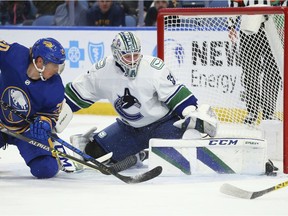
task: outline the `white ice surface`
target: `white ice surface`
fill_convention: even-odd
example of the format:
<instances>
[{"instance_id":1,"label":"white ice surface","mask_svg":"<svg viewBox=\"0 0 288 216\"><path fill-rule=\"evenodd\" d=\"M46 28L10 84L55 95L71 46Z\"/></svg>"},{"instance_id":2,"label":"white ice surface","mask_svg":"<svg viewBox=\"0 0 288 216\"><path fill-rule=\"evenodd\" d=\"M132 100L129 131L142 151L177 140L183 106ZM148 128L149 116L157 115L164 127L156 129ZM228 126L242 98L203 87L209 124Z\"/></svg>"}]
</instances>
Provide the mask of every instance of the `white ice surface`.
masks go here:
<instances>
[{"instance_id":1,"label":"white ice surface","mask_svg":"<svg viewBox=\"0 0 288 216\"><path fill-rule=\"evenodd\" d=\"M116 216L121 215L125 216L132 215L162 216L173 215L178 216L185 215L189 216L196 215L262 215L288 215L288 187L275 191L253 200L245 200L228 196L220 193L219 188L224 183L229 183L247 190L255 191L264 189L287 180L288 176L280 172L277 177L259 176L229 175L196 176L174 177L159 177L144 183L132 185L125 184L114 176L106 176L96 171L88 169L80 173L69 174L61 172L54 179L40 180L33 178L14 145L5 150L0 150L0 216L13 215L70 215L85 215L101 216L111 215ZM75 115L68 127L59 137L69 142L70 134L82 133L96 125L102 128L113 122L116 117L109 117L85 115ZM139 169L131 169L121 173L125 175L135 175L140 172L144 172L148 169L146 165ZM274 162L282 170L281 162Z\"/></svg>"}]
</instances>

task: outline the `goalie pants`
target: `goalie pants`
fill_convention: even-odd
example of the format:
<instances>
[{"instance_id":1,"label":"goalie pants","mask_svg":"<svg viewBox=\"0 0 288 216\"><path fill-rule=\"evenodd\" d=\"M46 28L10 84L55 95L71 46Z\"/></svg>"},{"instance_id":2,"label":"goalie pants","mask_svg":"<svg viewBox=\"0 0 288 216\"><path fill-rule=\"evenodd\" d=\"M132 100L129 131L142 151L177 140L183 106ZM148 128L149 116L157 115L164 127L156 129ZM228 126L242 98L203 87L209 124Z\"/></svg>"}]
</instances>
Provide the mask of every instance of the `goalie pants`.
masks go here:
<instances>
[{"instance_id":1,"label":"goalie pants","mask_svg":"<svg viewBox=\"0 0 288 216\"><path fill-rule=\"evenodd\" d=\"M263 113L262 119L269 119L273 115L276 108L276 104L279 90L281 83L281 79L280 72L278 68L267 38L264 28L264 23L257 33L250 35L248 35L241 31L240 34L240 47L241 65L243 70L242 79L245 91L245 98L247 110L250 115L256 120L258 116L258 112L262 109Z\"/></svg>"},{"instance_id":2,"label":"goalie pants","mask_svg":"<svg viewBox=\"0 0 288 216\"><path fill-rule=\"evenodd\" d=\"M119 119L116 119L116 122L106 128L98 133L93 137L98 144L102 147L104 151L108 153L113 151L113 155L112 159L115 161L120 161L124 159L128 156L136 154L145 149L149 148L149 140L152 138L175 139L180 139L183 135L186 129L186 128L180 129L172 125L175 121L179 120L179 117L175 115L169 115L156 122L144 127L139 128L135 128L125 124Z\"/></svg>"}]
</instances>

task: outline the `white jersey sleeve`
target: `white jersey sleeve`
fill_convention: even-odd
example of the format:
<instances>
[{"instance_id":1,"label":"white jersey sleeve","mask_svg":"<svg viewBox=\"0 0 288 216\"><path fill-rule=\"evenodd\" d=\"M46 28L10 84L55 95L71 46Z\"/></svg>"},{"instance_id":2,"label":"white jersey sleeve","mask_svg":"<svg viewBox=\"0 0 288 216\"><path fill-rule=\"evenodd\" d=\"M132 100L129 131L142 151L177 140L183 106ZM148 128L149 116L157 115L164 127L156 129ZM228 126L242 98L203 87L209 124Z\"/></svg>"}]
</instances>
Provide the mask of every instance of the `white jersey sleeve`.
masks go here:
<instances>
[{"instance_id":1,"label":"white jersey sleeve","mask_svg":"<svg viewBox=\"0 0 288 216\"><path fill-rule=\"evenodd\" d=\"M126 77L120 67L114 60L112 56L110 56L93 65L91 69L87 73L82 75L66 86L66 94L72 102L80 108L84 108L89 106L101 99L106 99L112 104L116 111L121 117L122 121L134 127L143 127L157 121L172 111L176 110L184 104L186 107L186 101L189 101L189 97L193 96L191 92L183 85L178 82L174 76L161 59L150 56L143 56L137 71L137 76L133 79Z\"/></svg>"}]
</instances>

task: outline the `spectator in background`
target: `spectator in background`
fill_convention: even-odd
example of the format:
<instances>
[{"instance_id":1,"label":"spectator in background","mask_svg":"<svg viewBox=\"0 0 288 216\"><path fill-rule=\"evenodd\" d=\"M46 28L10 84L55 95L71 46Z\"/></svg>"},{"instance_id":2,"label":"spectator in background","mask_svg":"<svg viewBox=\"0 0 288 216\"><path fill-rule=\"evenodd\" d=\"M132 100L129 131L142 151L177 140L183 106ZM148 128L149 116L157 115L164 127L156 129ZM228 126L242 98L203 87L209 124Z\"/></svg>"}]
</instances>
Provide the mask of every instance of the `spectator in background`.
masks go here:
<instances>
[{"instance_id":1,"label":"spectator in background","mask_svg":"<svg viewBox=\"0 0 288 216\"><path fill-rule=\"evenodd\" d=\"M152 1L154 0L150 1L146 0L148 1L144 1L143 5L144 3L144 11L147 12L149 8L150 8L154 1Z\"/></svg>"},{"instance_id":2,"label":"spectator in background","mask_svg":"<svg viewBox=\"0 0 288 216\"><path fill-rule=\"evenodd\" d=\"M1 1L0 2L0 16L1 14L0 19L1 25L5 25L6 24L7 16L7 12L5 4L5 2Z\"/></svg>"},{"instance_id":3,"label":"spectator in background","mask_svg":"<svg viewBox=\"0 0 288 216\"><path fill-rule=\"evenodd\" d=\"M154 0L154 1L151 6L148 10L144 20L145 26L156 26L157 20L157 18L158 10L162 8L168 8L170 5L168 0L160 1L162 0Z\"/></svg>"},{"instance_id":4,"label":"spectator in background","mask_svg":"<svg viewBox=\"0 0 288 216\"><path fill-rule=\"evenodd\" d=\"M54 17L54 21L55 25L60 26L86 26L87 24L86 14L88 7L88 3L83 1L73 0L74 4L74 19L75 20L71 19L70 9L69 8L70 0L65 0L65 2L57 7L55 13Z\"/></svg>"},{"instance_id":5,"label":"spectator in background","mask_svg":"<svg viewBox=\"0 0 288 216\"><path fill-rule=\"evenodd\" d=\"M96 3L96 0L87 0L88 5L88 9L89 8L93 7Z\"/></svg>"},{"instance_id":6,"label":"spectator in background","mask_svg":"<svg viewBox=\"0 0 288 216\"><path fill-rule=\"evenodd\" d=\"M37 26L48 26L55 25L54 18L55 11L56 9L59 5L64 3L64 1L35 1L33 0L33 3L37 11L36 14L35 19L32 24L32 25Z\"/></svg>"},{"instance_id":7,"label":"spectator in background","mask_svg":"<svg viewBox=\"0 0 288 216\"><path fill-rule=\"evenodd\" d=\"M125 15L124 10L120 5L119 3L114 2L110 0L97 0L97 4L95 5L87 11L87 24L90 26L125 26Z\"/></svg>"},{"instance_id":8,"label":"spectator in background","mask_svg":"<svg viewBox=\"0 0 288 216\"><path fill-rule=\"evenodd\" d=\"M1 22L2 24L15 25L22 25L25 20L32 19L31 8L30 1L2 1L1 4Z\"/></svg>"},{"instance_id":9,"label":"spectator in background","mask_svg":"<svg viewBox=\"0 0 288 216\"><path fill-rule=\"evenodd\" d=\"M135 16L137 17L138 13L138 1L128 1L122 0L120 1L119 1L124 10L124 12L126 15L130 15Z\"/></svg>"},{"instance_id":10,"label":"spectator in background","mask_svg":"<svg viewBox=\"0 0 288 216\"><path fill-rule=\"evenodd\" d=\"M37 10L36 18L37 16L46 15L54 15L57 7L65 2L63 1L37 1L33 0L33 3Z\"/></svg>"}]
</instances>

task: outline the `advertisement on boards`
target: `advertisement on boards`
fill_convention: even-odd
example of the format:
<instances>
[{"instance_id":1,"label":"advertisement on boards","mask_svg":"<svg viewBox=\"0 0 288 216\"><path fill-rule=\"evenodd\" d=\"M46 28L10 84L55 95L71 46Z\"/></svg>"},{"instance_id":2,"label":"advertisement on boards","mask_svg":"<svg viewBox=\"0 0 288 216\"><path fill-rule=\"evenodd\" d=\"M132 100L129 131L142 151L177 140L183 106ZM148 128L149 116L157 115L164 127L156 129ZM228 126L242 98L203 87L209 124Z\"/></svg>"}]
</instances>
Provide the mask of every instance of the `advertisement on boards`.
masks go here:
<instances>
[{"instance_id":1,"label":"advertisement on boards","mask_svg":"<svg viewBox=\"0 0 288 216\"><path fill-rule=\"evenodd\" d=\"M1 29L1 35L0 39L10 43L17 42L30 48L39 38L50 37L54 38L62 44L66 52L66 64L64 72L61 75L64 84L71 81L81 74L90 69L92 65L101 59L106 56L111 55L111 51L110 47L113 39L118 32L127 30L124 28L93 28L56 28L43 28L39 29L31 28L14 28ZM156 45L157 37L155 28L146 30L136 29L134 30L129 30L136 34L140 38L142 45L142 53L149 55L156 55L155 49Z\"/></svg>"}]
</instances>

